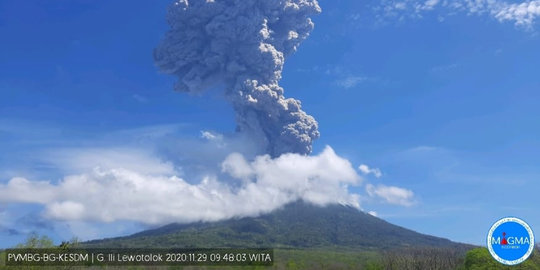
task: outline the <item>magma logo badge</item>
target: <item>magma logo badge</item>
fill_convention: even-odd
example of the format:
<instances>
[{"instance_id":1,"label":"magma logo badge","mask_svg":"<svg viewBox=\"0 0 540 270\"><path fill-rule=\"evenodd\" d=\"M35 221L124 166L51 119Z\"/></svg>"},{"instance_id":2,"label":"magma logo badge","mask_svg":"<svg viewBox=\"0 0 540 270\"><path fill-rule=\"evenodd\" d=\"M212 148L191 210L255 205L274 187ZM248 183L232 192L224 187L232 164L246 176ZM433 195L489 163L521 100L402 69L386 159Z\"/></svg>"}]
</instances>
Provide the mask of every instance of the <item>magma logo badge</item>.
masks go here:
<instances>
[{"instance_id":1,"label":"magma logo badge","mask_svg":"<svg viewBox=\"0 0 540 270\"><path fill-rule=\"evenodd\" d=\"M516 265L521 263L527 259L532 254L534 247L534 235L532 230L528 224L519 218L512 217L509 217L498 220L490 229L487 238L487 244L489 251L494 259L503 264L508 265Z\"/></svg>"}]
</instances>

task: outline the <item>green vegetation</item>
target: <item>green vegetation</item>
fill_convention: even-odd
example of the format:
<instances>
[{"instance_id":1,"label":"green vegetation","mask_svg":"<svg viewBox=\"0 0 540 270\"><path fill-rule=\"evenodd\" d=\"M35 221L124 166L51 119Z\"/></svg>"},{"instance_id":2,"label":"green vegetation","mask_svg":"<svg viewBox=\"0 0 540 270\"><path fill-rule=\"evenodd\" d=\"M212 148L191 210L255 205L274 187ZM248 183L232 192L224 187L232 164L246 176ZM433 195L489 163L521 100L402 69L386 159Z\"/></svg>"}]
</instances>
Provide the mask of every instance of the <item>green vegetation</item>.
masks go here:
<instances>
[{"instance_id":1,"label":"green vegetation","mask_svg":"<svg viewBox=\"0 0 540 270\"><path fill-rule=\"evenodd\" d=\"M53 241L48 237L46 236L40 236L35 233L31 233L27 238L26 241L15 246L15 248L50 248L54 247ZM1 251L0 254L0 269L2 269L6 268L5 265L6 255L5 251ZM18 268L12 267L8 269L38 269L37 267L31 268L33 267L22 267Z\"/></svg>"},{"instance_id":2,"label":"green vegetation","mask_svg":"<svg viewBox=\"0 0 540 270\"><path fill-rule=\"evenodd\" d=\"M540 250L536 249L529 259L521 264L516 266L505 266L499 263L493 259L489 253L488 249L484 248L477 248L469 251L466 255L464 265L459 269L468 270L496 270L513 269L540 270Z\"/></svg>"},{"instance_id":3,"label":"green vegetation","mask_svg":"<svg viewBox=\"0 0 540 270\"><path fill-rule=\"evenodd\" d=\"M54 243L53 242L48 236L40 236L36 233L32 233L27 237L26 241L15 246L15 248L50 248L54 247Z\"/></svg>"},{"instance_id":4,"label":"green vegetation","mask_svg":"<svg viewBox=\"0 0 540 270\"><path fill-rule=\"evenodd\" d=\"M16 245L15 248L55 248L53 241L47 236L40 236L35 233L31 233L27 238L25 242ZM31 266L9 267L5 266L6 255L4 250L0 254L0 269L43 269L43 267Z\"/></svg>"},{"instance_id":5,"label":"green vegetation","mask_svg":"<svg viewBox=\"0 0 540 270\"><path fill-rule=\"evenodd\" d=\"M440 270L502 270L506 269L527 270L540 270L540 250L537 249L529 259L520 265L511 267L502 265L492 258L486 248L479 248L473 249L466 253L454 249L434 248L414 248L410 249L390 250L376 252L372 251L330 250L311 250L307 249L299 250L287 250L281 249L275 251L275 257L276 261L273 267L259 269L343 269L386 270L415 270L419 269ZM226 269L258 269L258 268L241 267ZM201 269L199 268L184 268L187 269ZM205 269L219 269L209 267Z\"/></svg>"}]
</instances>

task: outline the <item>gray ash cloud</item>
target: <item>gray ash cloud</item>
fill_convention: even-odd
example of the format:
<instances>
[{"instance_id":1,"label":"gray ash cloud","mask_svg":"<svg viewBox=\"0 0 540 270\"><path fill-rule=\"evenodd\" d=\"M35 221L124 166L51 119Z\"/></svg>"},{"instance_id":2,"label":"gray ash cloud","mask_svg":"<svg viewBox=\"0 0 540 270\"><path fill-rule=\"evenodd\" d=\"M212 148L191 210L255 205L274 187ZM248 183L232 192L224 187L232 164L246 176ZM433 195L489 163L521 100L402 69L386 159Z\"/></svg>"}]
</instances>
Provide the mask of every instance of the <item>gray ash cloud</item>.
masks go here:
<instances>
[{"instance_id":1,"label":"gray ash cloud","mask_svg":"<svg viewBox=\"0 0 540 270\"><path fill-rule=\"evenodd\" d=\"M164 73L175 75L178 79L174 89L181 92L198 93L217 85L225 85L225 95L235 110L238 131L252 136L264 146L270 155L275 156L288 152L304 154L309 154L312 150L312 142L319 137L318 125L315 119L302 110L300 100L284 97L284 89L278 85L286 57L293 53L314 27L310 17L319 13L320 8L316 0L177 0L168 8L167 21L170 27L164 38L154 51L155 62Z\"/></svg>"}]
</instances>

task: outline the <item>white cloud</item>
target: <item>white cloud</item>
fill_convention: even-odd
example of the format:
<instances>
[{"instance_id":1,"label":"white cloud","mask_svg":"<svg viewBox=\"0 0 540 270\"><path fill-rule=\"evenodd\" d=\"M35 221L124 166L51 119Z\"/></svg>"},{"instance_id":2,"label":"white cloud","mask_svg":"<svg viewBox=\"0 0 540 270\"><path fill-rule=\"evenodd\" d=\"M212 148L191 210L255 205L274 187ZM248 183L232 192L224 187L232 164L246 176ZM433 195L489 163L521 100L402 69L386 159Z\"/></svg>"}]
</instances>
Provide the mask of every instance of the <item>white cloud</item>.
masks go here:
<instances>
[{"instance_id":1,"label":"white cloud","mask_svg":"<svg viewBox=\"0 0 540 270\"><path fill-rule=\"evenodd\" d=\"M432 9L439 4L440 0L426 0L426 1L418 7L421 9L426 10L430 10Z\"/></svg>"},{"instance_id":2,"label":"white cloud","mask_svg":"<svg viewBox=\"0 0 540 270\"><path fill-rule=\"evenodd\" d=\"M223 135L215 132L207 131L201 131L201 138L203 138L210 141L222 141L223 139Z\"/></svg>"},{"instance_id":3,"label":"white cloud","mask_svg":"<svg viewBox=\"0 0 540 270\"><path fill-rule=\"evenodd\" d=\"M251 216L270 211L287 203L300 199L320 205L331 203L340 203L352 205L359 208L359 195L349 193L347 186L360 184L361 179L348 160L337 156L331 148L327 147L322 153L314 156L306 156L295 154L286 154L274 159L266 155L257 157L249 163L241 154L230 154L222 164L223 171L233 178L241 178L240 186L230 185L218 180L216 176L208 176L193 185L174 174L174 170L166 166L159 160L146 157L141 159L149 163L145 165L134 159L130 161L141 166L130 165L128 169L122 167L114 168L110 166L94 169L88 172L70 175L55 183L48 181L33 181L23 178L13 178L6 184L0 184L0 203L35 203L44 205L44 216L50 219L73 221L88 221L109 222L125 220L142 222L148 224L161 224L172 222L213 221L238 216ZM108 159L119 166L127 163ZM83 161L89 159L73 156L74 160ZM120 158L128 158L121 154ZM158 166L151 170L150 166Z\"/></svg>"},{"instance_id":4,"label":"white cloud","mask_svg":"<svg viewBox=\"0 0 540 270\"><path fill-rule=\"evenodd\" d=\"M227 145L226 140L225 142L225 137L223 134L211 131L207 131L203 130L202 132L201 130L201 137L209 142L214 143L217 147L222 148L226 147Z\"/></svg>"},{"instance_id":5,"label":"white cloud","mask_svg":"<svg viewBox=\"0 0 540 270\"><path fill-rule=\"evenodd\" d=\"M366 190L369 196L374 197L378 197L384 199L388 203L398 205L406 206L410 206L414 204L414 193L411 191L403 188L392 186L379 185L375 186L371 184L366 185Z\"/></svg>"},{"instance_id":6,"label":"white cloud","mask_svg":"<svg viewBox=\"0 0 540 270\"><path fill-rule=\"evenodd\" d=\"M376 168L371 168L368 166L364 164L362 164L357 168L365 175L373 174L376 178L378 178L382 177L382 173L380 169Z\"/></svg>"},{"instance_id":7,"label":"white cloud","mask_svg":"<svg viewBox=\"0 0 540 270\"><path fill-rule=\"evenodd\" d=\"M399 3L395 3L394 8L399 10L403 10L406 9L406 4L402 2L397 2Z\"/></svg>"},{"instance_id":8,"label":"white cloud","mask_svg":"<svg viewBox=\"0 0 540 270\"><path fill-rule=\"evenodd\" d=\"M61 169L65 172L70 173L85 171L98 167L105 170L120 168L138 172L144 174L172 174L176 173L174 166L171 162L166 162L151 156L151 152L130 148L125 148L119 147L117 148L83 148L61 149L56 150L47 154L47 161L54 166Z\"/></svg>"},{"instance_id":9,"label":"white cloud","mask_svg":"<svg viewBox=\"0 0 540 270\"><path fill-rule=\"evenodd\" d=\"M540 16L540 1L532 1L528 2L524 2L519 4L516 3L510 4L505 3L500 7L491 9L491 13L500 21L514 21L516 25L521 25L528 26L532 25L538 16Z\"/></svg>"},{"instance_id":10,"label":"white cloud","mask_svg":"<svg viewBox=\"0 0 540 270\"><path fill-rule=\"evenodd\" d=\"M540 13L540 0L527 0L520 3L510 3L506 1L498 0L431 0L410 0L392 1L386 0L375 10L382 10L385 16L398 17L401 19L406 16L415 17L421 17L424 12L438 8L448 10L449 14L457 11L461 11L471 15L488 15L494 18L500 22L510 21L516 25L528 28L532 27ZM441 16L439 20L443 19Z\"/></svg>"},{"instance_id":11,"label":"white cloud","mask_svg":"<svg viewBox=\"0 0 540 270\"><path fill-rule=\"evenodd\" d=\"M344 88L348 89L356 86L367 79L366 77L360 76L349 76L336 82L337 84L338 85Z\"/></svg>"},{"instance_id":12,"label":"white cloud","mask_svg":"<svg viewBox=\"0 0 540 270\"><path fill-rule=\"evenodd\" d=\"M375 211L370 211L367 213L373 216L378 217L378 213Z\"/></svg>"},{"instance_id":13,"label":"white cloud","mask_svg":"<svg viewBox=\"0 0 540 270\"><path fill-rule=\"evenodd\" d=\"M246 180L250 180L254 176L254 172L251 166L248 162L244 157L244 156L238 153L231 153L225 160L222 164L222 172L227 173L234 178L239 179Z\"/></svg>"},{"instance_id":14,"label":"white cloud","mask_svg":"<svg viewBox=\"0 0 540 270\"><path fill-rule=\"evenodd\" d=\"M161 139L168 136L178 135L181 130L188 125L182 124L162 124L156 125L146 126L128 129L119 130L109 133L105 134L105 139L113 140L118 143L126 143L126 141L138 141L136 142L145 141L153 141L157 139Z\"/></svg>"}]
</instances>

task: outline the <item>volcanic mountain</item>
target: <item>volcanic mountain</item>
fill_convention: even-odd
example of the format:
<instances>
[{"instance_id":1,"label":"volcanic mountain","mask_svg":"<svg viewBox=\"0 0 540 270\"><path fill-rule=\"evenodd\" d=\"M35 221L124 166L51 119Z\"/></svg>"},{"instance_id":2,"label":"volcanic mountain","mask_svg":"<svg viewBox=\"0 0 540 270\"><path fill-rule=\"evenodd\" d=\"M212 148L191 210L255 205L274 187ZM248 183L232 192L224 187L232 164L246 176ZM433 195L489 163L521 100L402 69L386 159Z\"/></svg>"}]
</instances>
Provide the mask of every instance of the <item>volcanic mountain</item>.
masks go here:
<instances>
[{"instance_id":1,"label":"volcanic mountain","mask_svg":"<svg viewBox=\"0 0 540 270\"><path fill-rule=\"evenodd\" d=\"M397 226L352 207L341 205L330 205L323 207L317 206L303 202L296 202L287 205L270 213L255 217L235 218L217 222L200 222L188 224L171 224L154 229L143 231L129 236L89 241L82 245L90 247L160 247L167 248L171 247L180 248L253 247L294 248L344 248L379 249L417 247L464 248L468 245L456 243L446 239L418 233L414 231Z\"/></svg>"}]
</instances>

